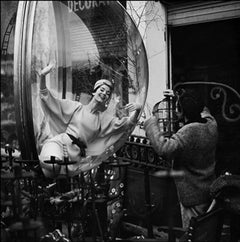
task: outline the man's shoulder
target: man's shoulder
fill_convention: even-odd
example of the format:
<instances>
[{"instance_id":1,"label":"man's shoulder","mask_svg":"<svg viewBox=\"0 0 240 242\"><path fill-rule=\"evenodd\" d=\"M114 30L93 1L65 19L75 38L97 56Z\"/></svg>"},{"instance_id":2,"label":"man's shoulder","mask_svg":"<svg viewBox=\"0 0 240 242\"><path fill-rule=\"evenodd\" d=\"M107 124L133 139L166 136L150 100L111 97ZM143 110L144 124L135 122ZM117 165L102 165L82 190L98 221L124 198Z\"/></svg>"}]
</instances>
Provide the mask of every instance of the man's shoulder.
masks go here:
<instances>
[{"instance_id":1,"label":"man's shoulder","mask_svg":"<svg viewBox=\"0 0 240 242\"><path fill-rule=\"evenodd\" d=\"M207 122L205 123L196 122L192 122L192 123L185 124L182 128L177 131L177 134L182 135L188 135L188 134L192 136L194 136L194 134L198 135L196 134L203 131L204 127L208 126Z\"/></svg>"}]
</instances>

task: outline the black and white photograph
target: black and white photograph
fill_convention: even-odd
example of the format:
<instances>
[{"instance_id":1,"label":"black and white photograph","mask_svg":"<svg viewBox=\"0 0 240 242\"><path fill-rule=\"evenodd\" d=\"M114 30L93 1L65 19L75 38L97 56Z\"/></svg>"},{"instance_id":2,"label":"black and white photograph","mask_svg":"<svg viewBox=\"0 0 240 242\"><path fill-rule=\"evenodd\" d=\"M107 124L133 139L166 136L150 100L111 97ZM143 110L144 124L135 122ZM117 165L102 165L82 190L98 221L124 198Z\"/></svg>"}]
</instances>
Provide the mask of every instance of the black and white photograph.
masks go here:
<instances>
[{"instance_id":1,"label":"black and white photograph","mask_svg":"<svg viewBox=\"0 0 240 242\"><path fill-rule=\"evenodd\" d=\"M136 242L240 242L240 1L196 1L192 0L126 1L1 1L1 176L1 242L113 242L117 241Z\"/></svg>"}]
</instances>

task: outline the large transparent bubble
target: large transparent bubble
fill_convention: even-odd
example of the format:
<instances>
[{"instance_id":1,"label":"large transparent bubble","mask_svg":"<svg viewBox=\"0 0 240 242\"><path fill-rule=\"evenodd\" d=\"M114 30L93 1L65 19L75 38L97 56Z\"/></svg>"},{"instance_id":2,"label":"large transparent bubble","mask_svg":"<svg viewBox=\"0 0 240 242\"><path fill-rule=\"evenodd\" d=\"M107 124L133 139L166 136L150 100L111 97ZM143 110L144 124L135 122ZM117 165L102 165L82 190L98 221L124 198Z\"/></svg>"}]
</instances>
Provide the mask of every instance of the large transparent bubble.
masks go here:
<instances>
[{"instance_id":1,"label":"large transparent bubble","mask_svg":"<svg viewBox=\"0 0 240 242\"><path fill-rule=\"evenodd\" d=\"M130 115L123 107L128 103L137 102L144 106L147 93L148 83L148 67L146 54L143 42L139 32L131 18L120 4L115 1L37 1L34 19L32 44L31 79L32 110L34 131L36 146L39 155L43 145L51 136L51 127L49 127L49 117L46 117L41 105L39 94L39 86L40 81L37 72L52 62L55 62L55 67L51 73L46 76L47 88L57 97L61 99L67 99L82 103L84 105L88 104L92 97L93 87L96 81L103 78L110 80L114 82L114 90L109 104L105 113L114 117L122 118ZM137 124L137 122L128 127L128 131L119 135L113 143L109 142L110 145L106 147L98 154L91 157L92 168L98 165L105 159L114 153L122 146ZM141 111L138 117L140 119Z\"/></svg>"}]
</instances>

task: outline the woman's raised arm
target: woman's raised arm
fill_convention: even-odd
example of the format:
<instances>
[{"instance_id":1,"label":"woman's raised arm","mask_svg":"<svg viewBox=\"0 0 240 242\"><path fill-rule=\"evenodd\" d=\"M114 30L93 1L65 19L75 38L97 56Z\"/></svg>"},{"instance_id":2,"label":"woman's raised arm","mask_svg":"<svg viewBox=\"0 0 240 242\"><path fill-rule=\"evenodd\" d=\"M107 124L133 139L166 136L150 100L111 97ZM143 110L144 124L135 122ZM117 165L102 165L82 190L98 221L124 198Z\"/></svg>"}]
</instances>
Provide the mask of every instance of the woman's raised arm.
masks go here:
<instances>
[{"instance_id":1,"label":"woman's raised arm","mask_svg":"<svg viewBox=\"0 0 240 242\"><path fill-rule=\"evenodd\" d=\"M40 89L42 90L46 89L46 75L52 71L55 66L55 64L53 63L51 63L37 73L39 74L41 80L40 81Z\"/></svg>"},{"instance_id":2,"label":"woman's raised arm","mask_svg":"<svg viewBox=\"0 0 240 242\"><path fill-rule=\"evenodd\" d=\"M135 123L137 120L139 114L141 110L142 106L140 103L136 102L134 103L130 103L125 106L125 109L132 113L130 117L130 121L133 123Z\"/></svg>"}]
</instances>

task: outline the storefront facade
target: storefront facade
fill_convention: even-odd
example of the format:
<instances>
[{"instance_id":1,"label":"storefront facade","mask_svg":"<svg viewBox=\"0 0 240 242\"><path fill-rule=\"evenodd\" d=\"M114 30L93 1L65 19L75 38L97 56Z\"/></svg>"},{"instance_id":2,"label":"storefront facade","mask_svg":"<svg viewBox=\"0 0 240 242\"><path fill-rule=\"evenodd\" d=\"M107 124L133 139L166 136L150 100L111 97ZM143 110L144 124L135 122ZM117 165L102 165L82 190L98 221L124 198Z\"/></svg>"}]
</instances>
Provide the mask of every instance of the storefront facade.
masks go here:
<instances>
[{"instance_id":1,"label":"storefront facade","mask_svg":"<svg viewBox=\"0 0 240 242\"><path fill-rule=\"evenodd\" d=\"M240 137L238 131L240 127L240 73L239 69L240 57L240 3L236 1L153 1L147 4L145 17L142 25L145 43L148 56L149 68L149 90L145 107L145 112L146 116L151 115L154 105L164 98L162 93L165 89L170 88L185 87L189 85L198 88L204 97L206 105L208 106L218 122L219 138L216 154L217 163L216 170L217 175L223 174L227 172L238 174L240 173L239 159L240 155L239 151ZM140 171L142 167L167 166L163 161L159 161L150 151L147 160L148 164L144 163L144 154L137 157ZM133 200L137 201L141 195L134 199L133 191L142 184L134 179L136 175L134 170L130 180L134 185L130 189L130 196ZM155 205L159 205L159 201L163 201L164 195L159 195L156 197L162 196L158 202L155 196L155 184L159 189L160 185L155 181L151 186L153 193L151 198ZM157 214L165 214L160 208ZM144 138L140 142L144 148ZM132 155L128 159L135 159ZM139 21L138 16L135 21ZM143 205L145 200L141 200Z\"/></svg>"},{"instance_id":2,"label":"storefront facade","mask_svg":"<svg viewBox=\"0 0 240 242\"><path fill-rule=\"evenodd\" d=\"M156 1L146 4L146 14L141 27L146 31L142 31L148 57L149 67L149 90L145 107L145 115L150 116L155 104L164 98L162 92L168 88L175 88L182 83L189 83L193 82L201 89L206 89L203 94L207 105L209 105L214 116L216 116L219 126L220 135L219 142L219 150L230 154L227 159L224 154L219 155L221 170L225 170L232 161L232 166L231 170L239 169L238 160L239 154L236 144L239 144L239 138L236 131L239 127L239 93L240 89L239 80L239 67L240 59L239 40L240 6L238 1L209 1L205 2L199 1ZM144 132L139 131L141 132L137 133L144 136ZM220 95L219 98L213 95ZM135 21L140 21L137 17ZM213 93L217 89L217 94ZM231 159L230 163L226 160Z\"/></svg>"}]
</instances>

